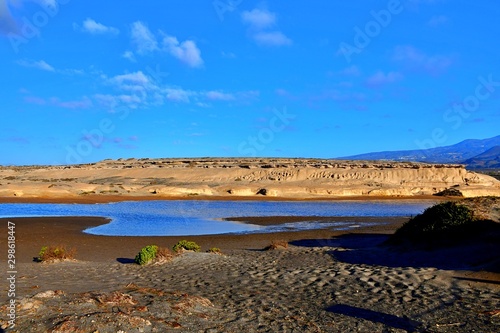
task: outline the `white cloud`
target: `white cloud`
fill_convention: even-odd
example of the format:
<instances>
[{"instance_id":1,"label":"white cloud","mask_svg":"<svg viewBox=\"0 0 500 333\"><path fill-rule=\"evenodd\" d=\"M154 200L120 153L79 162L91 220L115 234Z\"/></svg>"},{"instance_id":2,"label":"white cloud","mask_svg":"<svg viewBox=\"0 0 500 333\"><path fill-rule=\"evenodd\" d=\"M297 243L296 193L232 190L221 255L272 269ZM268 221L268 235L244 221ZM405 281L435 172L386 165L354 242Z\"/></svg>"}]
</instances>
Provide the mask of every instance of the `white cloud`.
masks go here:
<instances>
[{"instance_id":1,"label":"white cloud","mask_svg":"<svg viewBox=\"0 0 500 333\"><path fill-rule=\"evenodd\" d=\"M401 74L397 72L388 72L387 74L382 71L379 71L367 79L366 83L370 86L374 87L383 85L396 82L402 79L403 78L402 74Z\"/></svg>"},{"instance_id":2,"label":"white cloud","mask_svg":"<svg viewBox=\"0 0 500 333\"><path fill-rule=\"evenodd\" d=\"M171 101L178 102L182 102L189 103L190 101L189 97L195 94L195 93L190 91L179 88L168 88L166 89L165 90L166 98Z\"/></svg>"},{"instance_id":3,"label":"white cloud","mask_svg":"<svg viewBox=\"0 0 500 333\"><path fill-rule=\"evenodd\" d=\"M281 46L290 45L292 44L292 40L287 37L282 33L278 31L275 31L271 32L260 32L253 35L254 40L259 44L261 45L270 46Z\"/></svg>"},{"instance_id":4,"label":"white cloud","mask_svg":"<svg viewBox=\"0 0 500 333\"><path fill-rule=\"evenodd\" d=\"M152 80L141 71L136 71L138 72L124 74L115 76L108 79L105 77L105 81L114 86L120 91L129 93L137 95L140 99L142 101L146 102L147 98L152 96L152 93L159 91L160 89Z\"/></svg>"},{"instance_id":5,"label":"white cloud","mask_svg":"<svg viewBox=\"0 0 500 333\"><path fill-rule=\"evenodd\" d=\"M138 72L126 74L118 75L111 78L111 81L116 83L120 85L125 84L140 84L145 85L149 83L149 78L145 75L144 75L142 71L138 71Z\"/></svg>"},{"instance_id":6,"label":"white cloud","mask_svg":"<svg viewBox=\"0 0 500 333\"><path fill-rule=\"evenodd\" d=\"M274 25L276 21L276 15L266 10L256 9L251 10L253 11L244 11L241 16L243 21L248 24L254 29L261 30L270 27Z\"/></svg>"},{"instance_id":7,"label":"white cloud","mask_svg":"<svg viewBox=\"0 0 500 333\"><path fill-rule=\"evenodd\" d=\"M18 63L16 64L23 66L23 67L34 68L41 70L53 72L55 72L55 68L43 60L38 61L24 60L20 60L16 62Z\"/></svg>"},{"instance_id":8,"label":"white cloud","mask_svg":"<svg viewBox=\"0 0 500 333\"><path fill-rule=\"evenodd\" d=\"M137 21L132 24L131 37L132 35L132 41L135 45L138 53L143 54L151 52L158 50L158 44L155 36L151 32L148 27L141 22Z\"/></svg>"},{"instance_id":9,"label":"white cloud","mask_svg":"<svg viewBox=\"0 0 500 333\"><path fill-rule=\"evenodd\" d=\"M201 57L201 52L194 41L190 40L186 40L181 42L174 36L167 35L162 33L163 37L161 48L159 47L157 38L144 23L137 21L132 24L132 29L131 33L132 41L135 45L138 53L143 54L159 51L169 52L168 53L191 67L201 67L204 63ZM133 55L129 50L122 55L133 62Z\"/></svg>"},{"instance_id":10,"label":"white cloud","mask_svg":"<svg viewBox=\"0 0 500 333\"><path fill-rule=\"evenodd\" d=\"M243 22L249 26L248 32L251 37L257 44L265 46L284 46L292 44L292 40L279 30L268 30L276 24L276 15L273 13L266 10L258 9L254 9L251 11L244 11L241 16Z\"/></svg>"},{"instance_id":11,"label":"white cloud","mask_svg":"<svg viewBox=\"0 0 500 333\"><path fill-rule=\"evenodd\" d=\"M93 20L94 19L87 18L83 23L81 29L79 30L92 34L106 34L115 35L119 34L119 30L117 28L106 26ZM78 27L76 24L74 28Z\"/></svg>"},{"instance_id":12,"label":"white cloud","mask_svg":"<svg viewBox=\"0 0 500 333\"><path fill-rule=\"evenodd\" d=\"M133 52L129 51L125 51L122 55L123 58L127 59L132 62L136 62L137 61Z\"/></svg>"},{"instance_id":13,"label":"white cloud","mask_svg":"<svg viewBox=\"0 0 500 333\"><path fill-rule=\"evenodd\" d=\"M210 91L206 93L207 100L208 99L214 101L228 101L235 100L235 96L231 94L225 93L218 91Z\"/></svg>"},{"instance_id":14,"label":"white cloud","mask_svg":"<svg viewBox=\"0 0 500 333\"><path fill-rule=\"evenodd\" d=\"M203 61L201 57L201 52L194 41L188 40L179 43L176 37L166 35L163 40L163 48L173 56L177 58L191 67L199 67L203 65Z\"/></svg>"}]
</instances>

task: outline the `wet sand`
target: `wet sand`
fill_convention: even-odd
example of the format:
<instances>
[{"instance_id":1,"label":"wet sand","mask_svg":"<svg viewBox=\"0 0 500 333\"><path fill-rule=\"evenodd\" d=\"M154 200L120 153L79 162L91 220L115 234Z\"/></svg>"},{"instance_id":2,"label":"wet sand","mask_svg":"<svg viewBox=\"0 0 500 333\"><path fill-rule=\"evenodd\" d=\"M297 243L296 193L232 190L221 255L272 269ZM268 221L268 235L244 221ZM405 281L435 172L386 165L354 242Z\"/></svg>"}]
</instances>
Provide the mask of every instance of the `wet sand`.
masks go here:
<instances>
[{"instance_id":1,"label":"wet sand","mask_svg":"<svg viewBox=\"0 0 500 333\"><path fill-rule=\"evenodd\" d=\"M133 258L142 247L152 244L170 248L181 239L195 240L205 251L211 247L218 247L225 251L230 250L252 250L261 249L269 244L273 239L282 239L288 241L299 239L321 239L334 237L346 233L346 231L333 231L329 229L322 229L294 232L295 231L263 234L229 234L193 236L101 236L82 233L83 230L110 222L109 219L94 217L44 217L40 218L20 218L0 219L0 225L7 225L7 221L15 222L16 228L17 261L23 263L31 263L38 253L42 246L53 245L63 245L76 248L78 259L86 261L101 262L112 262L122 257ZM369 217L365 218L353 217L302 217L302 220L345 221L358 222L361 226L363 222L375 222L388 224L366 227L351 232L389 233L408 219L404 218L383 218ZM249 217L247 218L236 218L227 220L237 220L260 225L267 225L287 223L298 221L295 217ZM6 236L0 240L0 246L5 246Z\"/></svg>"}]
</instances>

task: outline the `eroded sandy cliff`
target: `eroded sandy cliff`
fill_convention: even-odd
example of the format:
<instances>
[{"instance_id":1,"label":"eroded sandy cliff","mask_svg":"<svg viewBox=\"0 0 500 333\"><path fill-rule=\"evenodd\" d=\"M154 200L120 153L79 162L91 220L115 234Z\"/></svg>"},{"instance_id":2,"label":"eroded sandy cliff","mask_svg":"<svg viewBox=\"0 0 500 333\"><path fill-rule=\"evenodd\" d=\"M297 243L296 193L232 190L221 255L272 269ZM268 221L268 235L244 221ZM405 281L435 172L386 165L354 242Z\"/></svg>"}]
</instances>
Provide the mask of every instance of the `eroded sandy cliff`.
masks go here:
<instances>
[{"instance_id":1,"label":"eroded sandy cliff","mask_svg":"<svg viewBox=\"0 0 500 333\"><path fill-rule=\"evenodd\" d=\"M469 171L460 165L443 165L415 163L369 162L304 159L150 159L108 160L93 164L66 166L56 166L6 167L0 168L0 197L20 197L67 198L98 195L164 197L215 196L229 197L256 197L260 196L290 198L316 198L362 196L407 196L432 195L450 188L460 191L465 197L489 195L500 196L500 182L491 177Z\"/></svg>"}]
</instances>

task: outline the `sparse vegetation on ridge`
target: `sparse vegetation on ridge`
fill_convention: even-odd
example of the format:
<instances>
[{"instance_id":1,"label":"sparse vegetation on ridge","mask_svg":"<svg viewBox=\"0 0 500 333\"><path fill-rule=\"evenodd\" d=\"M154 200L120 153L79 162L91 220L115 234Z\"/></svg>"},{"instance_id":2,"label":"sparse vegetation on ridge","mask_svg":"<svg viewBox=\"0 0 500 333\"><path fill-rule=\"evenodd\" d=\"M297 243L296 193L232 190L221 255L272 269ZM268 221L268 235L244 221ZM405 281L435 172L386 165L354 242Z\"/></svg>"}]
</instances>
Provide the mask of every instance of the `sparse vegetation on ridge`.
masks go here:
<instances>
[{"instance_id":1,"label":"sparse vegetation on ridge","mask_svg":"<svg viewBox=\"0 0 500 333\"><path fill-rule=\"evenodd\" d=\"M444 202L428 208L422 213L412 218L397 230L390 238L388 244L398 244L407 241L418 243L444 243L455 240L459 238L467 237L468 232L470 232L476 222L473 211L465 206L455 202Z\"/></svg>"},{"instance_id":2,"label":"sparse vegetation on ridge","mask_svg":"<svg viewBox=\"0 0 500 333\"><path fill-rule=\"evenodd\" d=\"M198 252L201 250L201 247L193 241L182 240L173 246L173 251L175 252L179 252L183 250Z\"/></svg>"}]
</instances>

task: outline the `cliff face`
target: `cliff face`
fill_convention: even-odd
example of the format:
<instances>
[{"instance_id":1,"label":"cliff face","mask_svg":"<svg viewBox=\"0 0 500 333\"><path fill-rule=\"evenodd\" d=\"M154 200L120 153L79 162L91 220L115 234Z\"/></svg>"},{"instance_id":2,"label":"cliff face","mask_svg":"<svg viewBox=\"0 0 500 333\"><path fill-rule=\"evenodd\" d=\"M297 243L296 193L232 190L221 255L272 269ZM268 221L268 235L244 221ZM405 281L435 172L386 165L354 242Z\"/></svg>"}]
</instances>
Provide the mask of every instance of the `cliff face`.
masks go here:
<instances>
[{"instance_id":1,"label":"cliff face","mask_svg":"<svg viewBox=\"0 0 500 333\"><path fill-rule=\"evenodd\" d=\"M468 171L461 165L437 165L417 163L385 163L298 159L195 159L191 160L171 159L131 159L114 161L108 160L93 164L69 166L0 168L0 197L22 196L27 197L79 197L92 195L147 196L157 197L186 196L225 196L229 197L243 196L247 197L260 196L291 198L299 198L361 196L405 196L432 195L450 188L460 192L467 197L487 195L500 196L500 181L491 177Z\"/></svg>"}]
</instances>

